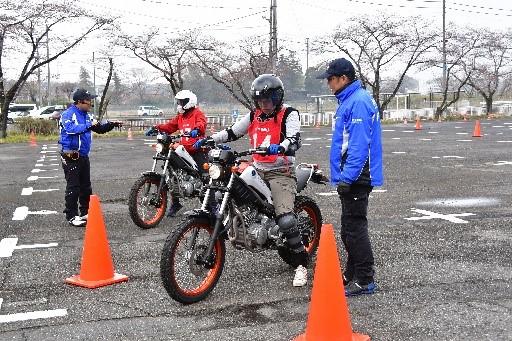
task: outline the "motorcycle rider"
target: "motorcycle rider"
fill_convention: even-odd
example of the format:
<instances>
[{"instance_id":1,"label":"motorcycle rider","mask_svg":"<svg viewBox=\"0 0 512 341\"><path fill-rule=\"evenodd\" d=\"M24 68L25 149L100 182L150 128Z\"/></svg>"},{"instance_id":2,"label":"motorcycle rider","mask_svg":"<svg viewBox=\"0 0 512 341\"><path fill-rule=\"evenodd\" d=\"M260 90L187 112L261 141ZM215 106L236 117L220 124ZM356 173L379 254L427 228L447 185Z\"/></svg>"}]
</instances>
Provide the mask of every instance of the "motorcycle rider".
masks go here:
<instances>
[{"instance_id":1,"label":"motorcycle rider","mask_svg":"<svg viewBox=\"0 0 512 341\"><path fill-rule=\"evenodd\" d=\"M194 143L205 136L207 122L204 113L197 107L197 97L191 90L182 90L175 94L178 114L166 123L157 125L150 128L145 132L146 136L150 136L155 134L159 131L171 134L179 130L181 134L187 134L191 137L182 137L180 143L193 158L200 169L202 164L207 162L207 155L203 150L199 150L193 147ZM168 211L168 216L173 217L183 207L176 196Z\"/></svg>"},{"instance_id":2,"label":"motorcycle rider","mask_svg":"<svg viewBox=\"0 0 512 341\"><path fill-rule=\"evenodd\" d=\"M260 176L269 183L276 212L276 221L287 242L288 246L295 254L295 275L293 281L293 286L304 286L307 282L307 272L308 254L305 249L301 236L297 227L297 218L293 211L296 192L296 180L294 167L295 151L300 148L300 116L296 109L283 104L284 90L282 81L276 76L272 74L262 74L253 81L251 87L251 95L256 108L229 128L213 134L211 138L217 143L234 141L249 132L251 147L267 147L267 155L253 154L253 165L257 170ZM199 148L207 142L206 138L195 143L194 147Z\"/></svg>"}]
</instances>

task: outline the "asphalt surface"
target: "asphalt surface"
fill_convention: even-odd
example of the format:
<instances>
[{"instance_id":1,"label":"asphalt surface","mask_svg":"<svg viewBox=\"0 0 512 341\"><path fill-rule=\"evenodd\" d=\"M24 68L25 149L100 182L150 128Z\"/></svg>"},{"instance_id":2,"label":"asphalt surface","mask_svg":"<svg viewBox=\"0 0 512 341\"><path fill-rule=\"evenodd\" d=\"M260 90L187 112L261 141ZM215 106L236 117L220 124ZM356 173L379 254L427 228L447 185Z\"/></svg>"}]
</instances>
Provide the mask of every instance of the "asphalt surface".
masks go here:
<instances>
[{"instance_id":1,"label":"asphalt surface","mask_svg":"<svg viewBox=\"0 0 512 341\"><path fill-rule=\"evenodd\" d=\"M57 144L39 142L37 148L24 144L0 145L0 190L0 333L0 340L288 340L305 331L312 283L313 265L306 288L292 288L293 270L283 263L275 252L252 253L228 247L226 265L219 283L206 300L186 307L171 300L162 286L159 273L160 252L166 236L183 218L167 218L155 229L142 230L132 223L128 214L127 197L131 186L141 172L151 168L152 150L140 136L131 141L124 139L94 139L91 157L93 192L99 196L116 271L129 277L127 282L91 290L65 284L63 279L79 273L84 229L69 227L62 214L65 183L59 160L52 160ZM376 340L512 340L512 229L512 154L512 120L482 122L483 138L472 138L473 122L425 123L422 130L414 131L414 124L383 126L385 185L372 193L369 208L369 226L376 259L377 280L380 290L376 294L348 299L353 329ZM328 172L330 128L305 128L298 161L316 163ZM306 192L319 203L325 223L332 223L339 232L339 200L332 187L313 185ZM24 220L13 220L18 207L27 206L29 213ZM7 242L14 238L16 247L9 256ZM23 188L37 190L30 195L21 195ZM233 145L242 148L249 143L242 139ZM337 233L341 261L345 256ZM196 206L196 202L188 202L184 210ZM37 180L27 180L31 176L40 176Z\"/></svg>"}]
</instances>

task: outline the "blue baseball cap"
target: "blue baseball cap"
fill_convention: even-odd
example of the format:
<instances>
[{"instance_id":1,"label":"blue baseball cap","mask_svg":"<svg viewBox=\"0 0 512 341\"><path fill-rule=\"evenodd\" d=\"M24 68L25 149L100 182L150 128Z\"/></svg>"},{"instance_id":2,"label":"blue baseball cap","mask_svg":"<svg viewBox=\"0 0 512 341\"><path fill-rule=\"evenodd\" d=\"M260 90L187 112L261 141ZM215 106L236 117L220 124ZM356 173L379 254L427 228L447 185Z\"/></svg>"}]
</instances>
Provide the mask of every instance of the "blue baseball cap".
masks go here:
<instances>
[{"instance_id":1,"label":"blue baseball cap","mask_svg":"<svg viewBox=\"0 0 512 341\"><path fill-rule=\"evenodd\" d=\"M327 70L316 77L318 79L323 79L328 78L332 76L338 76L345 75L351 78L355 78L355 70L351 62L344 58L339 58L330 62Z\"/></svg>"},{"instance_id":2,"label":"blue baseball cap","mask_svg":"<svg viewBox=\"0 0 512 341\"><path fill-rule=\"evenodd\" d=\"M76 89L74 92L72 97L74 102L85 100L90 100L95 98L98 96L92 94L88 91L84 89Z\"/></svg>"}]
</instances>

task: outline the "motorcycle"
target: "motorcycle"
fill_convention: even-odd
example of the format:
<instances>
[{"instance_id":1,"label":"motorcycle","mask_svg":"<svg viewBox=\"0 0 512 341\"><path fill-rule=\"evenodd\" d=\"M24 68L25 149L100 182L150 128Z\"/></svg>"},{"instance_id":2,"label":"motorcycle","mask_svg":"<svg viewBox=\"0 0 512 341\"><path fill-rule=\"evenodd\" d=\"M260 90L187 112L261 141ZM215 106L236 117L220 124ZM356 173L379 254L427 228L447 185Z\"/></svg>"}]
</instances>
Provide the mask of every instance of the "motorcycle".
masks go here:
<instances>
[{"instance_id":1,"label":"motorcycle","mask_svg":"<svg viewBox=\"0 0 512 341\"><path fill-rule=\"evenodd\" d=\"M159 224L166 212L168 196L178 198L200 198L203 191L203 186L208 182L208 173L201 170L194 160L181 144L177 143L182 137L188 137L188 135L171 135L159 132L157 135L156 152L153 158L152 170L142 173L131 188L128 204L131 218L136 225L144 229L152 228ZM162 171L157 174L157 165L163 161Z\"/></svg>"},{"instance_id":2,"label":"motorcycle","mask_svg":"<svg viewBox=\"0 0 512 341\"><path fill-rule=\"evenodd\" d=\"M242 158L256 153L267 154L266 148L257 148L239 152L234 151L225 146L216 145L209 153L209 180L201 208L187 212L188 218L170 233L165 242L161 256L160 271L164 287L171 298L184 304L195 303L202 300L213 290L221 276L224 267L226 247L225 243L228 239L236 249L247 250L255 252L270 249L277 250L283 261L291 265L294 257L293 251L288 248L276 222L276 217L269 186L258 174L254 167ZM319 207L313 199L304 195L296 195L293 212L297 215L298 227L304 244L309 255L313 255L318 246L322 223L322 217ZM316 164L301 164L296 167L297 193L301 192L310 181L324 185L328 180Z\"/></svg>"}]
</instances>

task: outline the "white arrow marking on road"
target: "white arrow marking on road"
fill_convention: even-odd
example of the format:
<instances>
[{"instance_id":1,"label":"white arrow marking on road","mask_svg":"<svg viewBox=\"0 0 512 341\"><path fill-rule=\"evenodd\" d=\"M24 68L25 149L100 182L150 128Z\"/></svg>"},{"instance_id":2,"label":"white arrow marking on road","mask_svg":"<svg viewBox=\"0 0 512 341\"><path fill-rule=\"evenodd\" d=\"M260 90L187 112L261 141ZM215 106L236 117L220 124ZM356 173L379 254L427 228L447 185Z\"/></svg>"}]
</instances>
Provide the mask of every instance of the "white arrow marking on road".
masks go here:
<instances>
[{"instance_id":1,"label":"white arrow marking on road","mask_svg":"<svg viewBox=\"0 0 512 341\"><path fill-rule=\"evenodd\" d=\"M58 176L29 176L27 179L27 181L35 181L39 179L51 179L58 178Z\"/></svg>"},{"instance_id":2,"label":"white arrow marking on road","mask_svg":"<svg viewBox=\"0 0 512 341\"><path fill-rule=\"evenodd\" d=\"M507 165L512 165L512 162L510 161L496 161L499 163L492 164L496 166Z\"/></svg>"},{"instance_id":3,"label":"white arrow marking on road","mask_svg":"<svg viewBox=\"0 0 512 341\"><path fill-rule=\"evenodd\" d=\"M420 217L415 217L405 218L403 219L410 220L416 220L435 219L439 219L446 220L451 222L460 224L464 224L468 223L468 221L461 219L460 219L456 217L468 216L472 216L476 214L470 213L450 214L446 214L446 215L430 211L413 208L411 208L411 211L421 214L425 215Z\"/></svg>"},{"instance_id":4,"label":"white arrow marking on road","mask_svg":"<svg viewBox=\"0 0 512 341\"><path fill-rule=\"evenodd\" d=\"M5 238L0 241L0 258L11 257L14 250L17 249L23 249L44 248L54 247L58 246L58 243L39 244L23 245L17 245L18 238L14 237L9 238Z\"/></svg>"},{"instance_id":5,"label":"white arrow marking on road","mask_svg":"<svg viewBox=\"0 0 512 341\"><path fill-rule=\"evenodd\" d=\"M26 218L29 214L38 215L42 215L57 214L57 212L55 211L44 210L38 211L32 211L34 212L29 211L28 207L27 206L23 206L21 207L17 207L14 213L13 214L12 220L25 220Z\"/></svg>"},{"instance_id":6,"label":"white arrow marking on road","mask_svg":"<svg viewBox=\"0 0 512 341\"><path fill-rule=\"evenodd\" d=\"M27 195L32 195L33 192L47 192L56 191L59 189L54 189L38 190L34 190L33 187L26 187L28 188L23 188L21 194L22 196Z\"/></svg>"}]
</instances>

